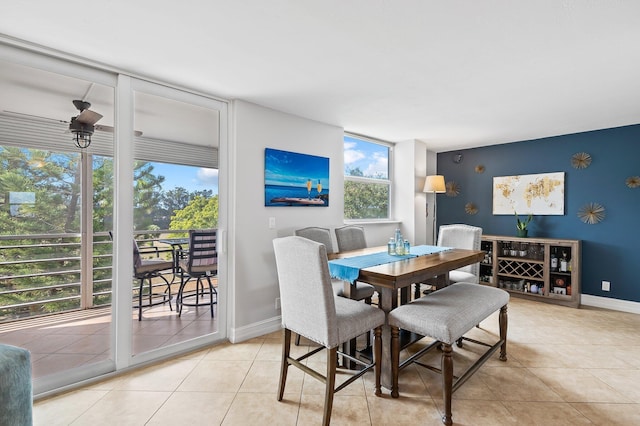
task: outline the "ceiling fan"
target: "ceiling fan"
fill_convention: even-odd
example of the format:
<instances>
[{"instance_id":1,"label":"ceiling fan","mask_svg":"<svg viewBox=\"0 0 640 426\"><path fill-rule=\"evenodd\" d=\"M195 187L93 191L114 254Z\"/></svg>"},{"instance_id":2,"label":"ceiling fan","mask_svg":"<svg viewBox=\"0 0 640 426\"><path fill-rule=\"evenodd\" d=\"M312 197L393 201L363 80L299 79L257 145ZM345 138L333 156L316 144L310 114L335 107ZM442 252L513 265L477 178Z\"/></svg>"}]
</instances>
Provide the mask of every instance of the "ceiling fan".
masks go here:
<instances>
[{"instance_id":1,"label":"ceiling fan","mask_svg":"<svg viewBox=\"0 0 640 426\"><path fill-rule=\"evenodd\" d=\"M69 129L74 136L73 139L77 147L83 149L88 147L91 142L91 137L93 134L95 129L95 125L103 116L100 114L90 110L91 104L88 102L81 100L72 100L73 104L81 113L75 117L71 117L71 120L69 124Z\"/></svg>"},{"instance_id":2,"label":"ceiling fan","mask_svg":"<svg viewBox=\"0 0 640 426\"><path fill-rule=\"evenodd\" d=\"M68 131L73 134L73 140L77 147L83 149L89 146L91 142L91 137L95 131L100 131L113 133L115 129L111 126L96 124L104 116L94 111L90 110L91 103L83 100L72 100L73 104L79 112L78 116L71 117L70 121L60 120L56 120L35 115L9 111L4 110L3 113L19 116L35 118L41 120L53 121L61 123L68 123ZM134 135L138 137L142 135L142 132L135 130Z\"/></svg>"}]
</instances>

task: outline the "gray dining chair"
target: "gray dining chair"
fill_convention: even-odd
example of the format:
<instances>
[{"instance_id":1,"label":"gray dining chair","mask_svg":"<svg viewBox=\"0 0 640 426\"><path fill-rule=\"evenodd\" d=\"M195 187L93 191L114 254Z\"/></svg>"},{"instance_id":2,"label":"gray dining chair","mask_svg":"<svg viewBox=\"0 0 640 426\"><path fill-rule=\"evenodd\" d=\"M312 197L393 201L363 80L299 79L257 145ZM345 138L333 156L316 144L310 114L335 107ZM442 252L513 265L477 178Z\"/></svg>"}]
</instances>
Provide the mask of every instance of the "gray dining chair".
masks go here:
<instances>
[{"instance_id":1,"label":"gray dining chair","mask_svg":"<svg viewBox=\"0 0 640 426\"><path fill-rule=\"evenodd\" d=\"M315 241L324 245L328 254L334 252L330 230L326 228L316 227L305 227L307 228L296 229L294 232L295 235ZM360 282L356 282L353 290L351 293L350 298L354 300L364 300L366 304L371 304L372 299L375 289L372 285ZM335 295L341 297L345 297L344 288L344 280L332 280L332 288ZM295 345L300 345L300 336L296 335ZM367 333L367 348L370 344L370 340Z\"/></svg>"},{"instance_id":2,"label":"gray dining chair","mask_svg":"<svg viewBox=\"0 0 640 426\"><path fill-rule=\"evenodd\" d=\"M335 229L335 231L338 247L338 251L340 252L366 248L367 246L365 235L363 227L354 225L348 225Z\"/></svg>"},{"instance_id":3,"label":"gray dining chair","mask_svg":"<svg viewBox=\"0 0 640 426\"><path fill-rule=\"evenodd\" d=\"M380 395L381 328L385 321L385 313L378 308L333 294L325 245L299 236L288 236L273 240L282 311L283 340L280 377L277 396L278 401L283 401L288 369L291 364L325 384L325 395L323 419L323 425L329 425L331 416L334 393L344 388L373 368L375 373L375 394ZM374 360L369 364L347 354L340 354L363 367L336 388L336 376L338 347L344 343L374 329ZM297 358L292 358L290 352L292 331L320 345L319 347ZM313 369L302 361L326 348L326 372L321 372Z\"/></svg>"},{"instance_id":4,"label":"gray dining chair","mask_svg":"<svg viewBox=\"0 0 640 426\"><path fill-rule=\"evenodd\" d=\"M334 250L330 230L325 228L315 227L307 227L300 229L295 229L294 234L323 244L325 245L327 253L334 253ZM365 283L357 282L354 290L351 294L351 298L355 300L364 300L366 303L371 304L371 299L374 293L375 289L373 286ZM337 296L344 296L344 284L342 280L333 280L332 285L334 292Z\"/></svg>"},{"instance_id":5,"label":"gray dining chair","mask_svg":"<svg viewBox=\"0 0 640 426\"><path fill-rule=\"evenodd\" d=\"M438 234L437 245L442 247L446 247L475 250L480 250L483 229L479 227L463 224L451 224L449 225L440 225ZM475 263L449 272L449 284L464 282L471 283L479 283L479 263ZM437 283L435 279L425 283L430 285L432 289L437 289L443 285ZM419 298L419 286L416 286L416 298ZM432 290L425 290L425 295Z\"/></svg>"},{"instance_id":6,"label":"gray dining chair","mask_svg":"<svg viewBox=\"0 0 640 426\"><path fill-rule=\"evenodd\" d=\"M438 242L438 246L475 250L480 250L483 229L479 227L463 224L453 224L449 225L441 225L439 229ZM450 283L464 282L479 283L479 263L475 263L449 272L449 279Z\"/></svg>"}]
</instances>

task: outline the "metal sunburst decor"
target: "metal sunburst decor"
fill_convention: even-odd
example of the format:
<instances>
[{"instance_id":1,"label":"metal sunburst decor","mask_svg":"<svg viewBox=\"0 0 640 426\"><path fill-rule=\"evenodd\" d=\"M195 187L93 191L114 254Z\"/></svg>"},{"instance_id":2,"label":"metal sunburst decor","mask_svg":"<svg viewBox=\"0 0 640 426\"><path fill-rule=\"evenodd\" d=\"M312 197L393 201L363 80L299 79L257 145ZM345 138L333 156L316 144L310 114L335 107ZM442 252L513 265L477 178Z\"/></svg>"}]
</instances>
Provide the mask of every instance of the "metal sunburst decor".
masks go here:
<instances>
[{"instance_id":1,"label":"metal sunburst decor","mask_svg":"<svg viewBox=\"0 0 640 426\"><path fill-rule=\"evenodd\" d=\"M459 195L460 191L460 186L454 181L450 181L446 183L446 195L449 197L455 197Z\"/></svg>"},{"instance_id":2,"label":"metal sunburst decor","mask_svg":"<svg viewBox=\"0 0 640 426\"><path fill-rule=\"evenodd\" d=\"M470 202L465 205L465 212L470 215L474 215L478 213L478 209L475 205L474 203Z\"/></svg>"},{"instance_id":3,"label":"metal sunburst decor","mask_svg":"<svg viewBox=\"0 0 640 426\"><path fill-rule=\"evenodd\" d=\"M631 188L636 188L640 187L640 176L631 176L627 178L625 182L628 187Z\"/></svg>"},{"instance_id":4,"label":"metal sunburst decor","mask_svg":"<svg viewBox=\"0 0 640 426\"><path fill-rule=\"evenodd\" d=\"M578 212L578 217L584 222L588 224L594 224L598 223L604 219L605 215L605 208L601 204L592 202L580 208Z\"/></svg>"},{"instance_id":5,"label":"metal sunburst decor","mask_svg":"<svg viewBox=\"0 0 640 426\"><path fill-rule=\"evenodd\" d=\"M475 172L479 174L483 173L485 170L485 166L483 165L476 165L475 168Z\"/></svg>"},{"instance_id":6,"label":"metal sunburst decor","mask_svg":"<svg viewBox=\"0 0 640 426\"><path fill-rule=\"evenodd\" d=\"M573 155L571 161L573 167L577 169L582 169L586 168L591 164L592 160L591 155L585 152L580 152Z\"/></svg>"}]
</instances>

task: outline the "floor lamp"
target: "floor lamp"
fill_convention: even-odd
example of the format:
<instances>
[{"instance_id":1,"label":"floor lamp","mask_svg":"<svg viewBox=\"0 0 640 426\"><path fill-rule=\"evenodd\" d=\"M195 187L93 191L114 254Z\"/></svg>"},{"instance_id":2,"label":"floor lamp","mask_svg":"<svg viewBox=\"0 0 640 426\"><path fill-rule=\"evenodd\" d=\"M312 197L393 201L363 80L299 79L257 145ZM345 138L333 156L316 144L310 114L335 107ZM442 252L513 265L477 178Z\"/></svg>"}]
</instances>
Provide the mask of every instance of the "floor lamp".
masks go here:
<instances>
[{"instance_id":1,"label":"floor lamp","mask_svg":"<svg viewBox=\"0 0 640 426\"><path fill-rule=\"evenodd\" d=\"M431 175L426 177L423 192L428 193L434 193L433 224L433 245L436 245L437 240L436 237L436 230L437 194L446 192L446 187L445 183L444 176L440 175Z\"/></svg>"}]
</instances>

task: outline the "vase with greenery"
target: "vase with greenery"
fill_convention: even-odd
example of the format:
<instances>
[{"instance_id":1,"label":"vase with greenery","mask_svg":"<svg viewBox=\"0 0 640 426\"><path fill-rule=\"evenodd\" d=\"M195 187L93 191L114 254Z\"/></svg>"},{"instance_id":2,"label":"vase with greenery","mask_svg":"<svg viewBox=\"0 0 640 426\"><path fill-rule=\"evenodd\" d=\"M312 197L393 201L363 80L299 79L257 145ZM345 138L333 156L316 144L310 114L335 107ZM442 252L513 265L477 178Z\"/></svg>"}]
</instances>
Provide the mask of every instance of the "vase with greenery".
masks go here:
<instances>
[{"instance_id":1,"label":"vase with greenery","mask_svg":"<svg viewBox=\"0 0 640 426\"><path fill-rule=\"evenodd\" d=\"M529 214L526 220L520 220L516 211L515 213L516 221L517 236L520 237L527 237L528 232L527 228L532 219L532 214Z\"/></svg>"}]
</instances>

